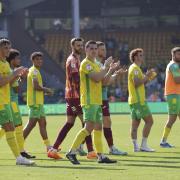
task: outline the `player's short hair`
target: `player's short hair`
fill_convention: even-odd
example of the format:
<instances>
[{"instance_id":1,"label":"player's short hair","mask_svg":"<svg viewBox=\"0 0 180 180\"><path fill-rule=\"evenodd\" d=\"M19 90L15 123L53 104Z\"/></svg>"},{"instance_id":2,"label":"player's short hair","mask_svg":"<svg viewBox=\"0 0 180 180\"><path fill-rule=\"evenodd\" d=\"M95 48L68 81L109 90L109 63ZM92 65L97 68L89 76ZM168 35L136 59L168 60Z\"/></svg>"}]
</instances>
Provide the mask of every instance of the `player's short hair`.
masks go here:
<instances>
[{"instance_id":1,"label":"player's short hair","mask_svg":"<svg viewBox=\"0 0 180 180\"><path fill-rule=\"evenodd\" d=\"M175 53L180 51L180 47L175 47L171 49L171 54L174 55Z\"/></svg>"},{"instance_id":2,"label":"player's short hair","mask_svg":"<svg viewBox=\"0 0 180 180\"><path fill-rule=\"evenodd\" d=\"M74 46L75 42L79 41L84 42L84 39L82 38L73 38L73 40L72 38L70 42L71 46Z\"/></svg>"},{"instance_id":3,"label":"player's short hair","mask_svg":"<svg viewBox=\"0 0 180 180\"><path fill-rule=\"evenodd\" d=\"M33 52L31 55L30 59L33 60L37 57L43 57L43 53L41 52Z\"/></svg>"},{"instance_id":4,"label":"player's short hair","mask_svg":"<svg viewBox=\"0 0 180 180\"><path fill-rule=\"evenodd\" d=\"M143 49L141 48L137 48L132 50L131 51L129 55L130 61L133 63L135 59L135 56L137 56L139 52L143 52Z\"/></svg>"},{"instance_id":5,"label":"player's short hair","mask_svg":"<svg viewBox=\"0 0 180 180\"><path fill-rule=\"evenodd\" d=\"M105 46L105 43L100 41L98 41L96 42L97 46L97 47L104 46Z\"/></svg>"},{"instance_id":6,"label":"player's short hair","mask_svg":"<svg viewBox=\"0 0 180 180\"><path fill-rule=\"evenodd\" d=\"M92 40L88 40L90 41L86 42L85 47L86 50L90 45L94 44L92 45L97 45L96 41Z\"/></svg>"},{"instance_id":7,"label":"player's short hair","mask_svg":"<svg viewBox=\"0 0 180 180\"><path fill-rule=\"evenodd\" d=\"M8 44L9 45L11 45L11 43L8 39L4 38L1 38L0 41L0 47L1 47Z\"/></svg>"},{"instance_id":8,"label":"player's short hair","mask_svg":"<svg viewBox=\"0 0 180 180\"><path fill-rule=\"evenodd\" d=\"M6 59L9 63L18 56L20 55L20 52L19 51L15 49L11 49L9 53L9 55Z\"/></svg>"}]
</instances>

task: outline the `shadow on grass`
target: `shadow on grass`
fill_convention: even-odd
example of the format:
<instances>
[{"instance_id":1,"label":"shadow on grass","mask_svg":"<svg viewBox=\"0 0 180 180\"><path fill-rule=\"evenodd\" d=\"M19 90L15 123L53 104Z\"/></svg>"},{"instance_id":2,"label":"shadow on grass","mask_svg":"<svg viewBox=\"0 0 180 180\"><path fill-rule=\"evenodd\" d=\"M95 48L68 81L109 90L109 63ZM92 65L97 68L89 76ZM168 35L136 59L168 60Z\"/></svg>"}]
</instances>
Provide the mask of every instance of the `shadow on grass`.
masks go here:
<instances>
[{"instance_id":1,"label":"shadow on grass","mask_svg":"<svg viewBox=\"0 0 180 180\"><path fill-rule=\"evenodd\" d=\"M128 170L126 169L121 168L117 168L106 166L95 166L91 165L93 166L88 165L88 166L83 164L79 165L71 165L70 163L70 166L65 165L65 167L62 163L62 166L58 166L48 165L50 166L46 165L48 166L44 165L40 165L34 164L36 165L25 166L27 165L21 165L22 167L33 168L38 168L51 169L49 168L58 169L73 169L86 170L90 170L88 171L97 169L100 170L116 171L122 170L120 171L124 170ZM0 165L0 167L14 167L17 165L13 164L15 165Z\"/></svg>"},{"instance_id":2,"label":"shadow on grass","mask_svg":"<svg viewBox=\"0 0 180 180\"><path fill-rule=\"evenodd\" d=\"M173 166L159 165L154 165L140 164L124 164L124 166L132 166L139 167L143 167L147 168L145 167L150 168L157 168L155 167L160 168L166 168L179 169L180 167L180 166Z\"/></svg>"},{"instance_id":3,"label":"shadow on grass","mask_svg":"<svg viewBox=\"0 0 180 180\"><path fill-rule=\"evenodd\" d=\"M38 161L48 162L46 163L51 162L54 163L52 162L57 163L68 162L70 161L66 159L54 160L56 159L51 159L43 158L45 159L41 158L38 158L34 159L30 159L36 162L34 163L38 163ZM89 163L87 162L92 163L97 163L95 159L94 161L92 160L78 160L81 162L79 163L84 162ZM0 159L0 161L5 161L3 160L10 161L15 161L15 159Z\"/></svg>"},{"instance_id":4,"label":"shadow on grass","mask_svg":"<svg viewBox=\"0 0 180 180\"><path fill-rule=\"evenodd\" d=\"M68 165L64 166L63 165L61 166L55 166L49 165L51 166L46 166L42 165L44 166L39 165L33 166L31 167L46 168L54 168L69 169L76 169L89 170L93 170L97 169L102 170L110 170L115 171L122 170L126 170L128 169L113 168L105 166L97 166L99 165L95 166L88 166L84 165L80 164L82 165L75 165L71 166L73 165L67 166Z\"/></svg>"},{"instance_id":5,"label":"shadow on grass","mask_svg":"<svg viewBox=\"0 0 180 180\"><path fill-rule=\"evenodd\" d=\"M180 152L176 152L178 151L174 152L173 151L171 152L163 152L159 151L157 152L136 152L136 154L140 153L153 154L180 154ZM46 155L48 153L44 152L30 152L34 154ZM64 155L68 152L66 151L61 151L58 153L63 154L64 154ZM122 157L131 156L131 154L130 154L126 155L125 155ZM108 153L103 153L106 155L111 155ZM119 155L112 155L115 156L121 156Z\"/></svg>"},{"instance_id":6,"label":"shadow on grass","mask_svg":"<svg viewBox=\"0 0 180 180\"><path fill-rule=\"evenodd\" d=\"M157 156L145 155L147 156L139 155L128 155L130 156L126 156L130 158L131 157L136 158L134 157L140 158L138 157L145 158L158 158L171 159L180 159L180 157L174 156Z\"/></svg>"},{"instance_id":7,"label":"shadow on grass","mask_svg":"<svg viewBox=\"0 0 180 180\"><path fill-rule=\"evenodd\" d=\"M59 162L65 162L63 161L68 162L69 162L69 160L65 158L57 160L55 159L39 158L37 158L33 160L37 160L46 161ZM77 159L81 162L96 162L96 160L89 160L87 159L88 160L79 159L81 160Z\"/></svg>"},{"instance_id":8,"label":"shadow on grass","mask_svg":"<svg viewBox=\"0 0 180 180\"><path fill-rule=\"evenodd\" d=\"M171 163L180 163L180 162L170 161L159 161L158 159L158 161L144 160L132 160L126 159L128 160L124 159L121 159L120 162L122 161L127 162L141 162L154 163L164 163L162 164L168 163L166 164Z\"/></svg>"},{"instance_id":9,"label":"shadow on grass","mask_svg":"<svg viewBox=\"0 0 180 180\"><path fill-rule=\"evenodd\" d=\"M69 162L69 160L65 158L57 160L56 159L44 158L37 158L33 159L30 159L36 162L37 161L44 161L59 162ZM97 163L97 160L96 159L92 160L86 159L77 159L81 162L86 162L86 163L90 162ZM15 162L15 159L0 159L0 161L5 161L3 160L9 161L13 161L14 160Z\"/></svg>"},{"instance_id":10,"label":"shadow on grass","mask_svg":"<svg viewBox=\"0 0 180 180\"><path fill-rule=\"evenodd\" d=\"M169 154L180 154L180 152L171 151L173 152L169 151L171 152L167 151L169 152L154 152L157 154L162 154L160 153L164 154L168 153Z\"/></svg>"}]
</instances>

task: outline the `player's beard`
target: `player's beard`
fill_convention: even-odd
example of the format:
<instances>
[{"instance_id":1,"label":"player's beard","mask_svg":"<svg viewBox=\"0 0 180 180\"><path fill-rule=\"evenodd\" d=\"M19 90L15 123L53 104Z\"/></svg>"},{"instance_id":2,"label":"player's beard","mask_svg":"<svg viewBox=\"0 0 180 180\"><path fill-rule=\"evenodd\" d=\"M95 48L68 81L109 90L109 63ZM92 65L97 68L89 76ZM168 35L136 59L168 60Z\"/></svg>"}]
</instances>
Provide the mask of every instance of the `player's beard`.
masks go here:
<instances>
[{"instance_id":1,"label":"player's beard","mask_svg":"<svg viewBox=\"0 0 180 180\"><path fill-rule=\"evenodd\" d=\"M174 56L174 61L178 63L179 65L180 63L180 59L179 59L175 57Z\"/></svg>"},{"instance_id":2,"label":"player's beard","mask_svg":"<svg viewBox=\"0 0 180 180\"><path fill-rule=\"evenodd\" d=\"M79 55L81 55L82 50L76 50L75 48L75 53Z\"/></svg>"},{"instance_id":3,"label":"player's beard","mask_svg":"<svg viewBox=\"0 0 180 180\"><path fill-rule=\"evenodd\" d=\"M106 56L105 58L103 55L99 55L100 59L101 59L101 63L104 64Z\"/></svg>"}]
</instances>

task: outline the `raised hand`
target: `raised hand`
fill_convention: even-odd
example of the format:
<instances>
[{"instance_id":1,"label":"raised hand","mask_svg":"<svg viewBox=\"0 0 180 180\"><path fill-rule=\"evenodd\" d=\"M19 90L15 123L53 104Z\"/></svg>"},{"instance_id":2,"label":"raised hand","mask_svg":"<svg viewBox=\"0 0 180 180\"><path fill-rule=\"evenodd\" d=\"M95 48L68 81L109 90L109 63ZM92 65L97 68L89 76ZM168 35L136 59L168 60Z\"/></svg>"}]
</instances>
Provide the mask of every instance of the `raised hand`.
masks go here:
<instances>
[{"instance_id":1,"label":"raised hand","mask_svg":"<svg viewBox=\"0 0 180 180\"><path fill-rule=\"evenodd\" d=\"M106 59L104 65L105 69L108 69L110 66L114 61L112 57L111 55L107 60Z\"/></svg>"},{"instance_id":2,"label":"raised hand","mask_svg":"<svg viewBox=\"0 0 180 180\"><path fill-rule=\"evenodd\" d=\"M149 70L147 70L146 75L148 77L150 77L151 76L153 71Z\"/></svg>"},{"instance_id":3,"label":"raised hand","mask_svg":"<svg viewBox=\"0 0 180 180\"><path fill-rule=\"evenodd\" d=\"M147 69L146 76L151 77L155 71L156 70L152 68L148 70Z\"/></svg>"},{"instance_id":4,"label":"raised hand","mask_svg":"<svg viewBox=\"0 0 180 180\"><path fill-rule=\"evenodd\" d=\"M29 74L29 69L28 68L24 68L23 71L22 76L27 76L28 72Z\"/></svg>"},{"instance_id":5,"label":"raised hand","mask_svg":"<svg viewBox=\"0 0 180 180\"><path fill-rule=\"evenodd\" d=\"M45 95L52 96L53 96L54 92L54 90L50 88L46 88L45 93Z\"/></svg>"},{"instance_id":6,"label":"raised hand","mask_svg":"<svg viewBox=\"0 0 180 180\"><path fill-rule=\"evenodd\" d=\"M20 77L24 71L25 68L22 66L20 67L19 67L15 69L14 68L13 75L16 77Z\"/></svg>"},{"instance_id":7,"label":"raised hand","mask_svg":"<svg viewBox=\"0 0 180 180\"><path fill-rule=\"evenodd\" d=\"M118 63L112 63L110 64L110 68L108 68L112 71L114 71L118 69L120 64L120 62L116 62Z\"/></svg>"},{"instance_id":8,"label":"raised hand","mask_svg":"<svg viewBox=\"0 0 180 180\"><path fill-rule=\"evenodd\" d=\"M150 80L156 79L154 78L158 75L157 74L154 68L153 68L148 71L148 75L146 74L147 75L149 80L152 81Z\"/></svg>"},{"instance_id":9,"label":"raised hand","mask_svg":"<svg viewBox=\"0 0 180 180\"><path fill-rule=\"evenodd\" d=\"M118 76L123 74L126 73L127 73L128 69L127 71L127 66L122 66L124 67L121 67L117 70L114 72L114 75Z\"/></svg>"}]
</instances>

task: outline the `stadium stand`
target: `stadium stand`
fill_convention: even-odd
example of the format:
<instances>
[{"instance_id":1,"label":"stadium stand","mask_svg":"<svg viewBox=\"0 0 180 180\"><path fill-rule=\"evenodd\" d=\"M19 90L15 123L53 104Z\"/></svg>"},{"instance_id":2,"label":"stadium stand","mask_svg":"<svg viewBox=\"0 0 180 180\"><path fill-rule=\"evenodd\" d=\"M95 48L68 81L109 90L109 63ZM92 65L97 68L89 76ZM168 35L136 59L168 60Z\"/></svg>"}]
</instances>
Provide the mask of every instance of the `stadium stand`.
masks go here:
<instances>
[{"instance_id":1,"label":"stadium stand","mask_svg":"<svg viewBox=\"0 0 180 180\"><path fill-rule=\"evenodd\" d=\"M121 59L121 55L122 51L120 50L120 46L125 43L127 44L127 54L132 49L136 47L140 47L144 49L146 58L145 67L148 68L155 67L159 73L159 67L161 70L164 63L165 65L170 59L171 55L169 50L175 45L172 38L174 34L174 30L165 30L167 31L161 30L147 30L149 29L144 30L138 29L140 30L129 30L103 31L105 32L97 31L83 31L81 35L86 41L90 39L106 41L106 37L111 37L111 39L114 39L115 45L113 54L111 51L109 55L115 55L113 56ZM45 42L43 46L48 53L52 58L55 61L63 68L65 63L65 60L68 55L70 51L69 46L69 42L71 38L70 32L64 32L62 33L48 33L45 37ZM112 86L116 88L121 88L121 96L126 98L121 98L118 100L126 101L127 91L127 76L123 76L125 77L120 77L124 80L117 79L116 83ZM59 52L62 48L64 52L64 59L59 61ZM152 91L152 86L148 86L151 91L147 91L149 96L153 93L159 89L154 89ZM180 33L176 33L176 37L180 37ZM159 92L161 97L163 92ZM161 79L161 77L157 77L157 79ZM128 56L126 56L127 60L128 62ZM162 97L161 100L165 100ZM161 63L161 68L159 66ZM177 41L176 45L178 45ZM163 83L162 84L163 87Z\"/></svg>"}]
</instances>

